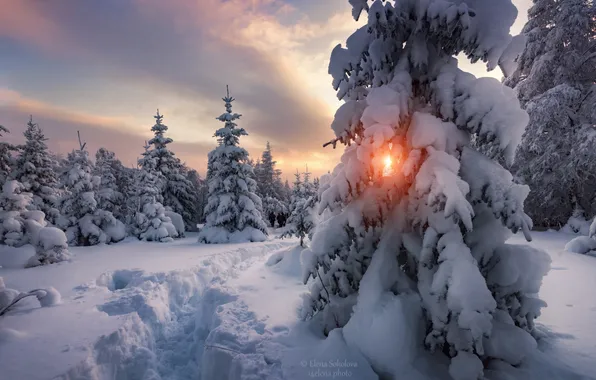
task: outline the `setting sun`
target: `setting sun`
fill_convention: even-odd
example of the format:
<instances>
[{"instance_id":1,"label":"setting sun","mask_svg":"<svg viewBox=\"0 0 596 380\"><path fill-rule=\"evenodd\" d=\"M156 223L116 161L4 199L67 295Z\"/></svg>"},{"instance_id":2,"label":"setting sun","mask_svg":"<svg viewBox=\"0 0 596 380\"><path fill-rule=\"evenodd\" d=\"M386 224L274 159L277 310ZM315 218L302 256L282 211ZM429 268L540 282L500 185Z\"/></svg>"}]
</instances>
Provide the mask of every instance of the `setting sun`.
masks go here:
<instances>
[{"instance_id":1,"label":"setting sun","mask_svg":"<svg viewBox=\"0 0 596 380\"><path fill-rule=\"evenodd\" d=\"M391 167L392 165L392 160L390 156L386 156L384 160L385 165L386 169L387 167Z\"/></svg>"},{"instance_id":2,"label":"setting sun","mask_svg":"<svg viewBox=\"0 0 596 380\"><path fill-rule=\"evenodd\" d=\"M387 175L391 174L393 168L392 167L393 161L391 157L392 156L387 155L384 159L384 164L383 175L387 176Z\"/></svg>"}]
</instances>

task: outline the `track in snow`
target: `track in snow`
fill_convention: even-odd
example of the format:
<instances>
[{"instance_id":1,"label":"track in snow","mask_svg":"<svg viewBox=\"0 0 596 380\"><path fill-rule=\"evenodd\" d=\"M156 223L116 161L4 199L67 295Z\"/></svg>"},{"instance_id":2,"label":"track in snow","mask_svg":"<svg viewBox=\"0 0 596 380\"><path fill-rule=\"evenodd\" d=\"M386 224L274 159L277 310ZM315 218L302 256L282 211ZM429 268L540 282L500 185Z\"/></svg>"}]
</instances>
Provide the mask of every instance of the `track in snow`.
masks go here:
<instances>
[{"instance_id":1,"label":"track in snow","mask_svg":"<svg viewBox=\"0 0 596 380\"><path fill-rule=\"evenodd\" d=\"M101 275L95 282L95 286L103 286L113 291L113 297L97 308L115 318L124 318L124 322L118 331L100 338L95 344L88 358L59 378L64 379L139 379L156 380L213 379L213 372L223 368L233 370L233 360L240 352L244 355L256 355L258 342L266 340L267 333L254 314L237 302L237 296L233 290L226 288L226 281L233 278L257 260L280 249L294 245L293 241L283 242L271 242L239 248L232 251L206 256L199 266L185 270L177 270L167 273L147 274L138 270L118 270ZM252 342L237 338L250 336L252 334L262 334L264 339L256 339ZM247 334L230 334L230 328L247 329ZM94 287L90 285L79 288L82 293ZM260 365L269 366L265 361L261 360ZM244 365L246 359L235 364ZM203 356L210 358L203 363ZM259 363L253 359L250 363Z\"/></svg>"}]
</instances>

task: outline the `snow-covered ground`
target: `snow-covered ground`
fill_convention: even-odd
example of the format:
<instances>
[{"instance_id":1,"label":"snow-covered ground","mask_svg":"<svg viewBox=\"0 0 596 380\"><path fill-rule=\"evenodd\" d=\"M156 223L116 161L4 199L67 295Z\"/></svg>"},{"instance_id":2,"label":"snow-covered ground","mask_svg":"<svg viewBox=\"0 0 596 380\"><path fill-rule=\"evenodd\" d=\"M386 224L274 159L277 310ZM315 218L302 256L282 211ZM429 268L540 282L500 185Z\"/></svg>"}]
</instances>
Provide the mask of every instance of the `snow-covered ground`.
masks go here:
<instances>
[{"instance_id":1,"label":"snow-covered ground","mask_svg":"<svg viewBox=\"0 0 596 380\"><path fill-rule=\"evenodd\" d=\"M538 344L546 356L549 363L559 363L568 368L573 372L588 378L596 378L596 296L594 292L596 288L596 257L568 252L564 251L565 244L578 235L554 232L533 232L534 241L530 244L548 252L552 259L551 270L545 278L541 290L541 298L547 302L548 307L544 308L538 322L542 325L547 336ZM523 237L518 235L512 238L516 243L523 244Z\"/></svg>"},{"instance_id":2,"label":"snow-covered ground","mask_svg":"<svg viewBox=\"0 0 596 380\"><path fill-rule=\"evenodd\" d=\"M312 378L373 379L378 378L362 356L348 348L341 333L332 332L328 338L318 335L296 317L301 295L308 289L301 283L300 251L295 240L272 240L261 243L214 245L199 245L192 234L187 238L164 244L139 242L130 240L111 246L71 249L75 256L73 262L28 269L19 269L33 252L32 248L0 249L0 274L8 287L22 291L52 286L62 294L62 305L42 308L33 300L24 300L17 308L0 318L0 379L7 379L194 379L308 379ZM549 304L539 319L544 336L539 345L540 351L510 379L596 379L596 299L596 257L567 253L562 250L573 235L550 232L535 232L533 245L547 250L553 259L552 269L545 279L541 296ZM516 236L512 240L522 242L522 237Z\"/></svg>"}]
</instances>

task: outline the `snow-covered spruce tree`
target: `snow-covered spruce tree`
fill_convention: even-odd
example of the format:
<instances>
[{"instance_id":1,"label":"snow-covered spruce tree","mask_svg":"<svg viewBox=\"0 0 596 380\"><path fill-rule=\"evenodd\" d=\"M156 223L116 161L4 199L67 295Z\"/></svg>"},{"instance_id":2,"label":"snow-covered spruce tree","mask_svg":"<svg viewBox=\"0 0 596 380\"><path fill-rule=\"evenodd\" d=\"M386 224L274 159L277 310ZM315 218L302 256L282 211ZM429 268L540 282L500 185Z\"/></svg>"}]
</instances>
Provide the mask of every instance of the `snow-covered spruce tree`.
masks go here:
<instances>
[{"instance_id":1,"label":"snow-covered spruce tree","mask_svg":"<svg viewBox=\"0 0 596 380\"><path fill-rule=\"evenodd\" d=\"M122 163L115 157L115 153L103 148L99 148L95 155L96 159L93 171L93 175L98 176L101 180L96 194L97 202L97 207L104 210L112 212L115 217L120 220L124 220L124 195L120 190L117 177L121 177L120 173L123 169Z\"/></svg>"},{"instance_id":2,"label":"snow-covered spruce tree","mask_svg":"<svg viewBox=\"0 0 596 380\"><path fill-rule=\"evenodd\" d=\"M33 199L32 194L25 192L25 186L15 180L9 180L4 183L0 199L0 243L15 247L31 244L35 247L35 254L27 263L27 267L50 264L68 260L71 256L67 248L65 232L53 227L46 227L45 214L40 210L29 210Z\"/></svg>"},{"instance_id":3,"label":"snow-covered spruce tree","mask_svg":"<svg viewBox=\"0 0 596 380\"><path fill-rule=\"evenodd\" d=\"M12 154L16 149L13 145L5 141L0 141L0 184L4 184L9 176L12 170L11 169L14 164L14 159ZM9 130L1 125L0 126L0 138L5 134L9 133Z\"/></svg>"},{"instance_id":4,"label":"snow-covered spruce tree","mask_svg":"<svg viewBox=\"0 0 596 380\"><path fill-rule=\"evenodd\" d=\"M296 178L294 184L290 207L290 214L281 238L295 236L300 239L300 246L305 247L304 241L307 236L309 236L314 227L313 211L315 199L312 185L309 181L310 172L303 173L304 177L304 182L301 178L301 174L297 171L295 175Z\"/></svg>"},{"instance_id":5,"label":"snow-covered spruce tree","mask_svg":"<svg viewBox=\"0 0 596 380\"><path fill-rule=\"evenodd\" d=\"M142 158L139 161L140 170L136 171L135 181L134 214L131 224L131 233L141 240L163 242L171 242L174 238L178 237L178 233L170 218L165 215L165 209L161 203L162 197L159 184L160 179L159 177L160 173L156 170L156 157L150 153L150 145L145 145L145 151Z\"/></svg>"},{"instance_id":6,"label":"snow-covered spruce tree","mask_svg":"<svg viewBox=\"0 0 596 380\"><path fill-rule=\"evenodd\" d=\"M188 230L196 230L196 222L193 221L192 214L196 204L192 184L186 176L186 169L181 161L170 149L168 145L174 141L165 135L168 128L163 122L163 117L158 110L155 117L156 123L151 129L155 136L148 142L151 147L148 152L155 163L155 170L160 173L157 178L163 205L171 209L182 216Z\"/></svg>"},{"instance_id":7,"label":"snow-covered spruce tree","mask_svg":"<svg viewBox=\"0 0 596 380\"><path fill-rule=\"evenodd\" d=\"M311 295L305 298L304 317L322 318L327 330L341 326L347 343L357 347L370 361L377 372L397 377L422 340L429 350L442 352L450 358L449 372L454 379L480 379L493 359L517 365L536 344L531 335L534 321L544 303L534 297L549 266L549 255L526 246L505 244L509 231L521 231L530 240L531 219L522 210L528 187L514 183L511 174L496 161L501 157L510 164L528 119L513 91L492 78L477 78L460 70L454 56L462 52L473 62L484 60L490 70L503 63L502 57L512 39L508 32L517 14L510 0L479 0L473 1L417 0L383 1L350 0L356 19L366 10L369 22L348 38L346 49L339 45L333 50L329 68L338 97L346 102L336 112L332 127L338 142L347 146L329 184L322 194L320 211L330 209L330 218L317 227L310 248L302 254L306 261L305 282L311 278ZM414 338L410 347L408 337L387 336L387 331L401 331ZM489 157L473 149L473 144L493 153ZM373 322L384 324L364 336L358 332L371 330ZM390 171L385 170L387 156L394 162ZM403 342L412 352L404 353ZM515 352L504 349L515 345Z\"/></svg>"},{"instance_id":8,"label":"snow-covered spruce tree","mask_svg":"<svg viewBox=\"0 0 596 380\"><path fill-rule=\"evenodd\" d=\"M232 112L232 103L235 99L229 95L229 90L223 99L227 111L216 119L226 124L215 132L219 146L209 153L209 161L211 165L210 177L208 181L208 202L205 210L206 218L206 223L199 235L199 242L210 243L221 243L251 241L266 241L267 227L259 211L262 205L261 200L255 193L257 186L253 176L252 168L248 163L248 152L239 146L239 137L249 134L242 128L238 128L236 122L242 115Z\"/></svg>"},{"instance_id":9,"label":"snow-covered spruce tree","mask_svg":"<svg viewBox=\"0 0 596 380\"><path fill-rule=\"evenodd\" d=\"M23 215L32 201L32 195L26 192L23 184L15 180L8 180L3 184L2 193L0 193L0 243L10 246L19 247L28 243L27 232L25 222Z\"/></svg>"},{"instance_id":10,"label":"snow-covered spruce tree","mask_svg":"<svg viewBox=\"0 0 596 380\"><path fill-rule=\"evenodd\" d=\"M25 266L28 267L33 267L52 264L70 260L72 256L68 249L67 238L64 232L58 228L54 227L42 227L38 229L34 239L30 242L35 246L35 254L28 261Z\"/></svg>"},{"instance_id":11,"label":"snow-covered spruce tree","mask_svg":"<svg viewBox=\"0 0 596 380\"><path fill-rule=\"evenodd\" d=\"M276 163L273 159L270 143L267 142L266 148L263 152L260 160L255 167L255 175L257 183L257 195L261 198L263 205L263 214L269 222L270 226L274 227L278 215L283 214L288 212L287 207L283 200L283 185L281 181L281 171L275 168Z\"/></svg>"},{"instance_id":12,"label":"snow-covered spruce tree","mask_svg":"<svg viewBox=\"0 0 596 380\"><path fill-rule=\"evenodd\" d=\"M11 178L20 182L24 187L24 191L31 193L33 197L30 206L33 209L43 211L50 220L55 220L59 211L55 208L58 197L58 182L55 170L56 163L46 144L47 139L38 124L33 122L32 116L27 124L24 134L26 140L25 144L19 147L20 154L16 161L15 169L11 174Z\"/></svg>"},{"instance_id":13,"label":"snow-covered spruce tree","mask_svg":"<svg viewBox=\"0 0 596 380\"><path fill-rule=\"evenodd\" d=\"M84 246L118 242L125 238L126 233L124 224L115 218L111 212L98 207L97 195L101 182L101 178L93 175L93 164L89 159L85 144L80 143L80 148L68 154L65 170L61 176L61 187L65 190L59 203L60 215L55 224L66 233L69 245Z\"/></svg>"},{"instance_id":14,"label":"snow-covered spruce tree","mask_svg":"<svg viewBox=\"0 0 596 380\"><path fill-rule=\"evenodd\" d=\"M529 114L530 120L515 160L514 172L522 181L530 186L531 192L526 201L526 210L536 223L542 226L562 226L577 208L589 216L596 214L596 153L593 148L595 142L596 108L596 8L591 0L535 0L528 13L528 21L523 31L527 37L527 45L518 60L517 69L504 83L516 90L521 103Z\"/></svg>"}]
</instances>

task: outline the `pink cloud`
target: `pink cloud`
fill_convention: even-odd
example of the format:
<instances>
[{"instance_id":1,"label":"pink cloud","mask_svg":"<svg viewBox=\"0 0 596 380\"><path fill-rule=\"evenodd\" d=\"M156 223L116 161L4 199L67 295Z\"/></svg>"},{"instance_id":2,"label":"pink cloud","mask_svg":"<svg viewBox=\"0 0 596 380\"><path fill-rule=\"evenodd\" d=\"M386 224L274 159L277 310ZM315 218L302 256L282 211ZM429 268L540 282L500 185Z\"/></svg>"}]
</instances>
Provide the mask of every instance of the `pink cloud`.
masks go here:
<instances>
[{"instance_id":1,"label":"pink cloud","mask_svg":"<svg viewBox=\"0 0 596 380\"><path fill-rule=\"evenodd\" d=\"M22 43L31 44L40 48L47 52L52 52L61 51L65 48L64 44L68 41L68 37L59 26L51 19L45 16L36 5L36 2L26 1L10 1L3 2L0 14L0 36L9 38Z\"/></svg>"}]
</instances>

